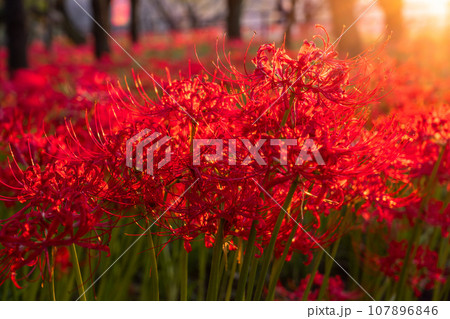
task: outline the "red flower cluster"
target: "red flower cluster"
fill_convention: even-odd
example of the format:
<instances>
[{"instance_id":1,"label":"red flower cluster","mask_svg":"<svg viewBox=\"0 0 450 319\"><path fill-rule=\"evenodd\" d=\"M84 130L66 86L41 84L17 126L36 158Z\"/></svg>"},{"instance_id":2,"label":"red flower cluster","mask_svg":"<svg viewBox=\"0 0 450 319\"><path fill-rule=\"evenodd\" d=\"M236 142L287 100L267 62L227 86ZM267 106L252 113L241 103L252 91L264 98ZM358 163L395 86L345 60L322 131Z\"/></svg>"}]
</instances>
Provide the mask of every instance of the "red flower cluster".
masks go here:
<instances>
[{"instance_id":1,"label":"red flower cluster","mask_svg":"<svg viewBox=\"0 0 450 319\"><path fill-rule=\"evenodd\" d=\"M193 240L205 240L205 247L212 247L223 230L224 246L230 250L243 249L238 242L249 239L252 231L256 231L257 258L265 252L272 238L276 238L275 257L290 259L293 252L299 252L311 260L316 249L327 246L336 240L341 215L326 229L321 226L325 218L345 205L349 213L362 217L366 225L370 220L387 221L388 228L405 216L412 224L418 216L438 227L447 237L449 223L447 203L439 197L422 204L425 188L421 179L434 171L437 161L437 184L444 185L449 178L449 114L447 106L407 113L409 99L399 101L402 114L395 119L375 109L380 119L372 119L372 108L380 99L384 105L388 99L381 97L377 79L386 75L369 53L354 59L341 60L327 38L316 37L323 43L305 42L294 59L284 48L269 44L262 45L252 60L253 70L240 72L227 56L226 61L218 59L215 70L192 75L199 63L183 71L179 79L159 79L151 93L148 83L135 76L135 86L105 85L109 78L106 72L87 66L65 66L63 70L47 67L18 74L14 81L0 83L4 95L0 99L5 108L0 112L1 150L10 152L14 160L4 161L0 174L2 200L9 205L15 204L0 221L0 282L9 277L17 284L19 269L43 267L48 262L51 249L73 245L107 252L110 234L121 218L130 218L134 222L157 223L157 235L183 240L185 249L190 252ZM170 141L154 153L154 163L161 162L170 146L172 159L152 176L127 166L126 142L145 129L170 137ZM414 278L413 286L421 288L432 277L441 279L434 252L420 245L415 261L431 271ZM204 155L217 153L215 146L201 147L200 166L193 162L195 139L224 141L224 155L210 162ZM372 256L383 272L388 272L384 265L398 263L397 259L404 257L404 247L392 240L388 257ZM330 277L329 295L334 301L358 298L358 293L346 293L341 278ZM297 161L306 140L314 141L314 151L321 155L323 166L311 155L309 160ZM298 299L305 289L305 280L294 294L278 291L287 299ZM272 145L269 140L290 140L296 143ZM57 86L69 78L68 73L74 75L66 89ZM285 203L289 216L278 222L285 213L280 207ZM250 153L259 154L265 165L260 164ZM316 300L318 291L313 289L309 299ZM320 286L322 276L318 274L313 281ZM23 278L32 272L25 270Z\"/></svg>"},{"instance_id":2,"label":"red flower cluster","mask_svg":"<svg viewBox=\"0 0 450 319\"><path fill-rule=\"evenodd\" d=\"M257 245L262 251L271 238L280 209L275 202L283 204L292 180L299 179L300 184L293 197L290 215L301 222L299 217L302 207L314 220L304 227L314 234L316 241L326 245L329 233L319 234L320 214L328 215L330 209L339 207L344 201L344 193L350 186L349 181L375 174L387 166L388 159L396 156L402 143L401 136L392 122L367 129L368 105L377 100L377 88L370 89L369 61L363 57L359 60L339 60L333 48L323 39L324 48L318 48L313 42L305 42L296 59L289 57L285 50L271 45L262 45L253 61L255 68L252 73L239 73L236 68L221 63L214 74L163 82L158 99L151 99L136 80L137 97L130 89L113 89L112 96L118 107L118 114L127 114L126 118L117 117L117 125L102 138L104 150L118 150L124 154L124 142L145 128L171 137L171 145L175 145L171 161L157 172L157 176L146 176L138 172L114 172L112 176L121 176L126 190L114 194L124 202L129 201L146 206L146 213L157 219L167 208L171 209L156 223L165 230L162 234L184 239L187 243L205 233L207 242L211 242L217 232L220 220L224 220L224 235L248 239L253 221L257 222ZM230 165L229 159L209 162L202 158L200 167L192 164L192 144L193 139L219 139L225 141L224 149L232 149L229 141L247 139L251 144L270 139L294 139L300 143L290 146L286 166L269 159L280 156L280 151L265 142L258 151L269 165L261 165L253 160L247 161L248 151L243 142L235 144L237 165ZM326 165L311 161L296 166L296 159L306 139L313 139ZM311 256L311 249L318 247L299 227L293 239L293 248ZM276 251L280 256L295 221L288 218L281 224ZM110 167L122 170L124 157L109 153ZM195 184L174 207L170 207L171 200L197 180ZM202 151L214 153L214 147L209 147ZM270 193L274 201L265 195L262 188ZM156 156L160 158L165 154L162 149Z\"/></svg>"},{"instance_id":3,"label":"red flower cluster","mask_svg":"<svg viewBox=\"0 0 450 319\"><path fill-rule=\"evenodd\" d=\"M344 283L339 275L328 278L328 286L326 292L327 296L327 300L334 301L350 301L359 299L361 296L361 292L357 291L346 291ZM308 275L305 279L301 280L300 285L294 290L286 289L280 282L277 287L277 295L280 300L297 301L301 301L306 290L310 275ZM312 287L308 295L307 300L312 301L318 300L320 289L323 283L324 276L317 272L314 278Z\"/></svg>"},{"instance_id":4,"label":"red flower cluster","mask_svg":"<svg viewBox=\"0 0 450 319\"><path fill-rule=\"evenodd\" d=\"M424 246L418 246L413 259L414 269L414 274L409 278L409 283L413 288L416 296L420 296L425 289L432 289L437 282L445 282L442 270L437 267L438 255L437 253ZM376 256L372 261L384 274L398 282L403 265L406 253L407 241L392 241L390 242L385 256L380 257Z\"/></svg>"}]
</instances>

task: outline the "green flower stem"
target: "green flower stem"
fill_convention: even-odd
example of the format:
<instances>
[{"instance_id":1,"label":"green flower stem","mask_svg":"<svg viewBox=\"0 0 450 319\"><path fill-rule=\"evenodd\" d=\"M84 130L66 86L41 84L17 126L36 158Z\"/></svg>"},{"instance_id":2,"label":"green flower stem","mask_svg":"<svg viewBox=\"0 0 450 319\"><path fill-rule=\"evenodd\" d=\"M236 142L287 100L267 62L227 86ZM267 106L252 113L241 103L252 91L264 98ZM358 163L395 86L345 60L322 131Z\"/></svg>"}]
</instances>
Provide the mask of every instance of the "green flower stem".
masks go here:
<instances>
[{"instance_id":1,"label":"green flower stem","mask_svg":"<svg viewBox=\"0 0 450 319\"><path fill-rule=\"evenodd\" d=\"M417 249L417 245L415 245L418 241L420 237L421 229L422 224L420 220L416 220L413 230L411 238L408 244L407 250L405 255L404 264L401 271L400 278L395 289L396 293L396 297L394 298L398 301L401 301L407 289L407 281L406 283L408 277L409 269L411 262L414 257L416 249Z\"/></svg>"},{"instance_id":2,"label":"green flower stem","mask_svg":"<svg viewBox=\"0 0 450 319\"><path fill-rule=\"evenodd\" d=\"M235 300L239 301L243 301L244 299L245 288L248 277L248 274L251 262L254 258L255 243L256 237L256 225L257 221L254 220L251 227L250 234L248 239L245 253L242 268L239 277L238 285Z\"/></svg>"},{"instance_id":3,"label":"green flower stem","mask_svg":"<svg viewBox=\"0 0 450 319\"><path fill-rule=\"evenodd\" d=\"M55 267L55 257L56 247L53 247L48 249L49 256L50 262L50 295L52 300L56 302L55 283L54 271Z\"/></svg>"},{"instance_id":4,"label":"green flower stem","mask_svg":"<svg viewBox=\"0 0 450 319\"><path fill-rule=\"evenodd\" d=\"M138 266L138 262L140 258L140 254L132 254L126 263L127 267L122 271L119 272L121 274L115 273L120 276L123 287L128 287L132 285L135 273ZM107 298L109 299L120 300L126 300L129 292L125 289L121 289L115 292L112 288L107 291L114 294ZM140 251L144 250L143 246L145 243L145 241L139 241L135 247L136 251ZM117 269L120 268L119 264Z\"/></svg>"},{"instance_id":5,"label":"green flower stem","mask_svg":"<svg viewBox=\"0 0 450 319\"><path fill-rule=\"evenodd\" d=\"M449 246L448 240L443 239L441 243L439 251L438 263L438 267L445 270L445 266L448 260L449 250ZM435 283L435 287L434 287L432 300L435 301L441 301L443 296L443 294L441 290L441 281L440 283L439 281Z\"/></svg>"},{"instance_id":6,"label":"green flower stem","mask_svg":"<svg viewBox=\"0 0 450 319\"><path fill-rule=\"evenodd\" d=\"M442 300L449 300L450 296L450 285L448 281L447 282L447 283L444 290L443 291L442 296L443 294Z\"/></svg>"},{"instance_id":7,"label":"green flower stem","mask_svg":"<svg viewBox=\"0 0 450 319\"><path fill-rule=\"evenodd\" d=\"M220 268L221 264L220 261L222 252L223 240L223 220L220 220L219 227L216 235L213 252L210 275L207 294L207 301L216 301L217 299L219 284L221 276L220 275Z\"/></svg>"},{"instance_id":8,"label":"green flower stem","mask_svg":"<svg viewBox=\"0 0 450 319\"><path fill-rule=\"evenodd\" d=\"M275 296L275 290L282 268L284 264L284 260L282 256L281 258L278 258L274 261L269 279L268 292L266 297L266 301L273 301Z\"/></svg>"},{"instance_id":9,"label":"green flower stem","mask_svg":"<svg viewBox=\"0 0 450 319\"><path fill-rule=\"evenodd\" d=\"M313 268L311 272L310 277L309 279L303 295L302 297L302 301L306 301L308 297L311 290L314 279L320 264L324 251L322 250L320 250L313 265Z\"/></svg>"},{"instance_id":10,"label":"green flower stem","mask_svg":"<svg viewBox=\"0 0 450 319\"><path fill-rule=\"evenodd\" d=\"M252 300L254 284L256 276L256 271L257 273L259 259L257 258L252 258L251 268L250 273L248 280L246 292L246 300Z\"/></svg>"},{"instance_id":11,"label":"green flower stem","mask_svg":"<svg viewBox=\"0 0 450 319\"><path fill-rule=\"evenodd\" d=\"M148 237L150 265L150 289L151 287L150 295L150 299L153 301L159 301L159 282L157 265L157 261L155 252L155 248L154 246L152 233L149 230L147 237Z\"/></svg>"},{"instance_id":12,"label":"green flower stem","mask_svg":"<svg viewBox=\"0 0 450 319\"><path fill-rule=\"evenodd\" d=\"M448 259L449 251L450 246L448 240L442 240L439 247L438 267L442 269L444 269ZM437 281L435 284L433 292L433 301L437 301L442 300L443 294L444 293L440 291L441 287L441 282ZM446 195L446 199L441 209L440 214L443 214L450 202L450 197ZM435 229L437 233L440 233L439 229Z\"/></svg>"},{"instance_id":13,"label":"green flower stem","mask_svg":"<svg viewBox=\"0 0 450 319\"><path fill-rule=\"evenodd\" d=\"M331 271L337 252L339 248L341 239L343 235L344 231L347 227L351 214L345 207L343 210L343 215L344 215L342 224L340 225L340 229L338 233L338 237L333 246L331 253L331 258L327 258L325 264L325 269L322 283L319 291L318 300L322 300L328 286L329 278Z\"/></svg>"},{"instance_id":14,"label":"green flower stem","mask_svg":"<svg viewBox=\"0 0 450 319\"><path fill-rule=\"evenodd\" d=\"M181 245L180 258L180 271L179 269L180 275L180 300L183 301L187 301L188 281L188 254L186 250L184 249L183 245Z\"/></svg>"},{"instance_id":15,"label":"green flower stem","mask_svg":"<svg viewBox=\"0 0 450 319\"><path fill-rule=\"evenodd\" d=\"M226 290L225 297L225 301L229 301L231 297L232 288L236 271L238 258L238 251L234 251L233 253L233 257L232 259L233 261L229 275L229 278Z\"/></svg>"},{"instance_id":16,"label":"green flower stem","mask_svg":"<svg viewBox=\"0 0 450 319\"><path fill-rule=\"evenodd\" d=\"M205 287L206 267L206 259L207 261L206 255L207 251L204 247L200 247L199 252L199 269L198 290L198 300L200 301L204 300L205 296Z\"/></svg>"},{"instance_id":17,"label":"green flower stem","mask_svg":"<svg viewBox=\"0 0 450 319\"><path fill-rule=\"evenodd\" d=\"M298 227L298 221L294 224L290 234L284 249L282 257L276 260L273 265L268 288L268 293L265 301L269 301L274 299L276 286L286 259L293 239L297 231Z\"/></svg>"},{"instance_id":18,"label":"green flower stem","mask_svg":"<svg viewBox=\"0 0 450 319\"><path fill-rule=\"evenodd\" d=\"M286 216L286 212L288 211L293 198L293 196L298 185L299 181L298 176L292 183L284 203L281 209L274 227L268 247L265 250L262 258L262 262L261 271L254 296L254 300L259 301L261 297L264 285L268 271L270 262L271 261L277 238L283 220Z\"/></svg>"},{"instance_id":19,"label":"green flower stem","mask_svg":"<svg viewBox=\"0 0 450 319\"><path fill-rule=\"evenodd\" d=\"M281 129L286 124L288 117L291 113L292 109L294 102L293 104L294 95L291 95L290 98L289 105L289 109L285 111L284 115L283 116L282 121L280 125Z\"/></svg>"},{"instance_id":20,"label":"green flower stem","mask_svg":"<svg viewBox=\"0 0 450 319\"><path fill-rule=\"evenodd\" d=\"M76 279L78 290L78 292L80 296L83 301L87 301L84 285L80 268L79 263L78 257L75 244L73 244L69 247L71 247L71 251L72 263L75 271Z\"/></svg>"},{"instance_id":21,"label":"green flower stem","mask_svg":"<svg viewBox=\"0 0 450 319\"><path fill-rule=\"evenodd\" d=\"M381 301L382 299L382 298L388 289L391 283L391 281L389 277L379 276L377 282L378 283L373 286L381 288L377 289L375 297L375 300L377 300ZM383 279L384 277L384 281L381 287L380 286L381 282Z\"/></svg>"},{"instance_id":22,"label":"green flower stem","mask_svg":"<svg viewBox=\"0 0 450 319\"><path fill-rule=\"evenodd\" d=\"M223 252L221 260L221 263L219 271L219 279L218 283L219 283L218 287L217 300L221 300L225 298L226 291L228 279L229 257L231 254L231 261L233 256L234 252L230 253L224 246Z\"/></svg>"},{"instance_id":23,"label":"green flower stem","mask_svg":"<svg viewBox=\"0 0 450 319\"><path fill-rule=\"evenodd\" d=\"M322 283L319 292L318 299L316 300L322 300L326 291L328 287L329 278L333 264L334 264L333 260L334 260L338 250L342 236L339 236L333 246L331 254L332 258L327 259L326 262L324 274Z\"/></svg>"}]
</instances>

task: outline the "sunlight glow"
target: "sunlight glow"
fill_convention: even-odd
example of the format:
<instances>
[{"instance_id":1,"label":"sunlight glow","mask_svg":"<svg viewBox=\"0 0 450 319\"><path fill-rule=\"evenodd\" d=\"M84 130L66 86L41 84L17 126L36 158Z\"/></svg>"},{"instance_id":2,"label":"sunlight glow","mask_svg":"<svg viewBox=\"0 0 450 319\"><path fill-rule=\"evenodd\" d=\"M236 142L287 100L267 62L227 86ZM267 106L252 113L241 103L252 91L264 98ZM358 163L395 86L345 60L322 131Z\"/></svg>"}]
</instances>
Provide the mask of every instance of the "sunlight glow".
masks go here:
<instances>
[{"instance_id":1,"label":"sunlight glow","mask_svg":"<svg viewBox=\"0 0 450 319\"><path fill-rule=\"evenodd\" d=\"M429 14L441 17L445 17L447 14L450 4L449 0L406 0L406 7L418 8L416 9L419 10L424 10Z\"/></svg>"}]
</instances>

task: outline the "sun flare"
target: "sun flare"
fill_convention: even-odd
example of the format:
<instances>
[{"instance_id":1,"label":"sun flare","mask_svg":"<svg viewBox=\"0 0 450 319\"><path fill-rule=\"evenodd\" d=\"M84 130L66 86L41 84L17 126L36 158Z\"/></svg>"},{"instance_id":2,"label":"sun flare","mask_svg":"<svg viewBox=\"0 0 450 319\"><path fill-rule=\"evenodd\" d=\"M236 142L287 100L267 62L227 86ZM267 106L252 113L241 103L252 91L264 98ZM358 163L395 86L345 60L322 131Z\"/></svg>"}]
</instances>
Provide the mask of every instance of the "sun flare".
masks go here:
<instances>
[{"instance_id":1,"label":"sun flare","mask_svg":"<svg viewBox=\"0 0 450 319\"><path fill-rule=\"evenodd\" d=\"M414 7L421 10L425 10L428 13L437 16L444 17L448 14L448 10L450 5L450 1L448 0L406 0L406 5L409 6Z\"/></svg>"}]
</instances>

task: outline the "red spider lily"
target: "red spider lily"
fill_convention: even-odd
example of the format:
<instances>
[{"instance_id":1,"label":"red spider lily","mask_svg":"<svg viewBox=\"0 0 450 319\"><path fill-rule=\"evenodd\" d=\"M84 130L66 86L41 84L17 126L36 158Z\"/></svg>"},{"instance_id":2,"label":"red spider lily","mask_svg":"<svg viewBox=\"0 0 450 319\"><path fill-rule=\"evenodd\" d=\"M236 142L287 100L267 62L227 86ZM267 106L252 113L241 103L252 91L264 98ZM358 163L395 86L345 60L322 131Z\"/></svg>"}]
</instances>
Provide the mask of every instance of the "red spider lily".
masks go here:
<instances>
[{"instance_id":1,"label":"red spider lily","mask_svg":"<svg viewBox=\"0 0 450 319\"><path fill-rule=\"evenodd\" d=\"M63 274L67 274L72 267L72 263L70 259L70 255L69 251L66 247L62 247L58 249L57 248L55 255L54 254L55 262L55 267L58 271L58 273Z\"/></svg>"},{"instance_id":2,"label":"red spider lily","mask_svg":"<svg viewBox=\"0 0 450 319\"><path fill-rule=\"evenodd\" d=\"M363 108L377 99L378 88L370 88L368 61L364 56L359 60L338 60L334 50L325 39L325 48L319 49L312 43L305 42L296 59L291 59L283 49L277 49L272 45L262 45L253 61L256 68L251 74L241 74L232 65L228 68L219 62L216 74L177 80L168 79L157 92L159 99L152 99L144 92L140 79L136 78L137 98L130 89L112 89L112 97L119 108L118 125L104 137L107 142L111 136L123 137L122 145L112 148L124 152L123 142L146 127L172 137L173 145L177 145L171 163L158 172L158 178L146 176L136 177L129 173L123 179L128 189L136 190L134 203L143 205L156 220L174 197L198 178L198 183L173 207L157 223L168 234L189 242L201 234L213 239L220 220L224 220L224 234L247 238L253 221L258 220L258 245L264 247L269 240L280 210L274 202L259 198L261 191L250 177L268 190L277 202L282 203L289 187L288 182L300 176L303 189L309 189L306 208L312 210L327 207L322 213L326 215L331 207L339 207L344 201L344 192L358 175L362 179L387 167L389 159L397 155L402 145L402 136L392 120L369 130L365 128L369 114ZM205 139L240 140L246 138L253 144L262 139L275 138L292 138L301 142L308 138L313 139L325 161L323 167L313 162L295 165L295 158L302 149L301 143L291 148L287 166L283 167L276 162L262 167L252 160L246 165L230 165L228 158L211 162L205 161L199 166L192 165L192 138ZM236 162L242 163L248 153L243 143L236 143ZM293 200L294 218L298 217L301 198L298 191ZM277 154L268 143L260 149L270 159ZM294 223L290 220L282 226L280 237L285 236ZM316 236L324 244L328 234ZM293 246L305 253L308 249L298 247L298 239ZM118 169L118 159L110 158ZM303 238L304 234L300 228L297 237ZM128 110L128 115L122 119L123 110ZM260 121L252 124L262 114ZM232 147L225 142L225 149ZM161 201L166 193L166 202ZM194 125L192 118L199 123ZM215 150L206 148L206 152Z\"/></svg>"},{"instance_id":3,"label":"red spider lily","mask_svg":"<svg viewBox=\"0 0 450 319\"><path fill-rule=\"evenodd\" d=\"M415 270L407 283L414 289L415 296L420 296L425 289L432 289L437 282L445 282L442 269L438 268L437 264L438 260L438 254L435 252L424 246L418 246L413 259ZM406 241L390 241L389 245L385 256L370 256L368 260L374 263L383 273L398 282L403 265L406 253L407 243Z\"/></svg>"},{"instance_id":4,"label":"red spider lily","mask_svg":"<svg viewBox=\"0 0 450 319\"><path fill-rule=\"evenodd\" d=\"M402 160L410 167L410 174L412 178L417 178L430 175L437 160L442 147L445 148L442 160L437 173L438 180L444 183L450 179L449 173L450 151L449 153L450 129L450 112L448 106L444 105L422 113L411 115L405 114L404 120L408 121L411 138L411 143L409 143Z\"/></svg>"},{"instance_id":5,"label":"red spider lily","mask_svg":"<svg viewBox=\"0 0 450 319\"><path fill-rule=\"evenodd\" d=\"M437 227L440 227L441 229L442 236L446 238L449 236L450 224L450 207L448 203L446 207L444 202L435 200L432 200L429 204L429 206L425 214L424 218L427 224Z\"/></svg>"},{"instance_id":6,"label":"red spider lily","mask_svg":"<svg viewBox=\"0 0 450 319\"><path fill-rule=\"evenodd\" d=\"M48 260L48 248L67 246L72 244L91 249L108 251L107 244L110 230L114 225L114 220L106 218L105 209L102 204L102 196L107 188L97 168L82 164L75 165L65 162L56 161L47 165L43 171L38 165L31 166L16 177L17 185L13 187L19 192L17 197L2 197L3 200L14 200L22 203L24 207L8 218L1 220L0 235L2 266L2 282L6 276L10 276L15 283L17 270L24 266L37 266L39 259Z\"/></svg>"},{"instance_id":7,"label":"red spider lily","mask_svg":"<svg viewBox=\"0 0 450 319\"><path fill-rule=\"evenodd\" d=\"M330 277L328 281L327 294L328 296L327 300L334 301L345 301L356 300L361 298L362 294L358 291L346 291L344 282L339 275L335 275L337 276ZM310 274L306 278L301 281L299 286L293 291L287 289L280 283L278 283L277 290L277 294L281 301L282 300L297 301L302 300L303 295L310 277ZM319 294L320 288L323 282L323 275L317 272L313 281L313 286L306 300L312 301L317 300Z\"/></svg>"},{"instance_id":8,"label":"red spider lily","mask_svg":"<svg viewBox=\"0 0 450 319\"><path fill-rule=\"evenodd\" d=\"M389 226L406 215L412 223L418 215L422 191L418 181L431 173L443 146L444 152L437 179L442 186L448 181L449 137L447 105L436 107L431 111L424 111L420 103L410 110L412 97L435 103L436 99L432 92L406 92L409 96L398 98L399 114L395 119L387 116L372 121L371 108L380 100L385 103L390 98L381 98L377 78L386 75L368 54L352 60L340 60L326 37L322 48L306 41L296 57L291 57L285 49L268 44L261 46L253 60L254 71L241 73L227 55L225 63L218 58L215 70L193 76L202 64L185 65L176 80L158 73L158 84L135 76L135 87L106 85L112 61L103 61L100 66L90 67L76 57L73 66L60 54L62 72L50 67L26 72L27 81L1 82L6 94L0 98L8 107L0 113L1 149L11 151L16 163L1 170L0 179L7 186L1 199L8 203L18 203L16 212L0 221L0 247L1 281L9 276L18 287L19 268L45 271L51 248L59 251L72 244L91 249L107 251L110 233L120 218L131 218L133 222L156 222L158 235L183 240L186 251L190 251L192 241L203 237L207 248L212 247L217 239L219 225L223 225L224 249L233 250L249 239L252 227L256 228L257 257L263 255L272 237L280 214L286 214L279 207L287 198L292 181L300 180L288 211L276 235L275 258L280 258L288 245L287 261L295 251L306 256L308 263L319 246L326 247L339 237L340 217L327 231L320 227L324 218L344 205L367 221L387 221ZM172 159L153 176L126 166L126 142L145 128L171 138ZM434 279L442 280L435 266L436 253L418 247L417 263L429 267L431 274L415 276L410 284L421 289ZM443 234L448 234L448 210L441 199L431 200L423 216L430 224L441 227ZM219 139L225 141L223 158L210 162L203 156L217 152L213 146L201 147L201 165L193 164L193 139ZM332 277L328 293L333 300L359 299L356 293L346 293L340 277ZM313 160L296 163L306 140L312 140L326 165ZM389 251L393 257L373 257L384 272L389 261L396 265L403 256L393 243ZM269 139L292 139L297 142L282 159L281 147L270 145ZM251 157L244 139L253 145L264 140L259 152L267 165L260 165ZM167 145L154 153L154 162L163 160ZM305 280L294 296L282 298L298 300L307 285ZM393 78L402 90L409 79ZM234 146L236 150L236 159L226 156ZM313 289L309 299L317 299L318 289ZM322 276L317 274L314 285L321 285ZM35 118L31 116L38 107L42 107ZM302 226L292 233L296 221ZM40 129L41 122L53 122ZM161 61L154 59L151 63L158 66ZM177 197L189 188L183 198ZM428 265L424 257L433 260ZM175 45L183 41L177 38Z\"/></svg>"},{"instance_id":9,"label":"red spider lily","mask_svg":"<svg viewBox=\"0 0 450 319\"><path fill-rule=\"evenodd\" d=\"M0 84L6 95L3 99L2 106L7 107L13 106L19 108L26 116L31 118L39 126L44 116L47 115L42 109L55 111L64 107L67 102L67 97L53 88L50 84L51 74L47 67L40 70L21 70L15 73L14 79L10 82L4 82ZM58 81L55 77L52 81Z\"/></svg>"}]
</instances>

